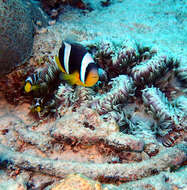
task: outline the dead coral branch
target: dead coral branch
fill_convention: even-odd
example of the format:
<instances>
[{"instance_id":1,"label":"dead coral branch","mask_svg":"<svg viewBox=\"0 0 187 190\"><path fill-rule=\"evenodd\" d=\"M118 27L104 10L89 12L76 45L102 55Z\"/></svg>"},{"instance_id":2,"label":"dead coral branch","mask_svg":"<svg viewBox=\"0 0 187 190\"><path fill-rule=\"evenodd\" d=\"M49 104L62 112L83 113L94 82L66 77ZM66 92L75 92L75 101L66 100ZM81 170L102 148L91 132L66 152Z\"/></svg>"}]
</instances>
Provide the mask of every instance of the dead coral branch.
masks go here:
<instances>
[{"instance_id":1,"label":"dead coral branch","mask_svg":"<svg viewBox=\"0 0 187 190\"><path fill-rule=\"evenodd\" d=\"M129 150L142 152L144 146L144 142L140 139L136 138L131 135L127 135L122 133L119 133L118 130L119 130L117 124L113 121L104 122L99 116L97 113L92 110L87 108L88 109L82 109L81 113L77 113L75 112L72 117L72 115L67 113L60 119L56 121L54 125L51 129L51 133L52 137L56 139L56 141L61 142L67 142L71 144L79 143L82 144L98 144L102 143L104 146L108 146L112 149L119 150ZM71 116L71 121L70 119Z\"/></svg>"},{"instance_id":2,"label":"dead coral branch","mask_svg":"<svg viewBox=\"0 0 187 190\"><path fill-rule=\"evenodd\" d=\"M185 153L179 150L180 149L172 148L168 149L161 152L156 156L148 160L139 163L125 164L99 164L89 163L69 162L65 162L61 160L56 160L38 157L36 156L32 156L28 154L16 152L7 147L3 145L0 145L0 165L7 165L11 164L18 167L22 169L29 170L63 178L66 175L73 173L80 173L87 176L101 181L106 179L126 182L140 179L144 177L159 173L162 171L167 170L171 168L178 167L186 158Z\"/></svg>"},{"instance_id":3,"label":"dead coral branch","mask_svg":"<svg viewBox=\"0 0 187 190\"><path fill-rule=\"evenodd\" d=\"M22 127L19 126L15 128L16 131L19 135L19 139L23 141L32 145L34 145L39 149L44 152L51 148L54 141L54 139L46 134L45 134L42 132L38 132L32 131L23 127Z\"/></svg>"}]
</instances>

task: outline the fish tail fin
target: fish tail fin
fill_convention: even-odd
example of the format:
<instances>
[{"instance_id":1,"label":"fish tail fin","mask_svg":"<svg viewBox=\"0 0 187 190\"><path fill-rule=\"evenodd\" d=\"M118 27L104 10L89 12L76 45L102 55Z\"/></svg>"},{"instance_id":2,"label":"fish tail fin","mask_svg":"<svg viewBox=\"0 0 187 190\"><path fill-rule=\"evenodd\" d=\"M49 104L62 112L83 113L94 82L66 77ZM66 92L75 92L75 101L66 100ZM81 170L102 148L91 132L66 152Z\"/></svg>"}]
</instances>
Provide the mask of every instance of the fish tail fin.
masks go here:
<instances>
[{"instance_id":1,"label":"fish tail fin","mask_svg":"<svg viewBox=\"0 0 187 190\"><path fill-rule=\"evenodd\" d=\"M32 85L31 89L34 90L36 90L40 88L40 85Z\"/></svg>"},{"instance_id":2,"label":"fish tail fin","mask_svg":"<svg viewBox=\"0 0 187 190\"><path fill-rule=\"evenodd\" d=\"M35 106L35 111L37 112L41 112L42 109L41 106L37 106L36 108Z\"/></svg>"},{"instance_id":3,"label":"fish tail fin","mask_svg":"<svg viewBox=\"0 0 187 190\"><path fill-rule=\"evenodd\" d=\"M33 106L33 111L36 112L40 113L42 111L42 107L41 104L43 103L43 99L37 98L34 100L36 101L34 105Z\"/></svg>"}]
</instances>

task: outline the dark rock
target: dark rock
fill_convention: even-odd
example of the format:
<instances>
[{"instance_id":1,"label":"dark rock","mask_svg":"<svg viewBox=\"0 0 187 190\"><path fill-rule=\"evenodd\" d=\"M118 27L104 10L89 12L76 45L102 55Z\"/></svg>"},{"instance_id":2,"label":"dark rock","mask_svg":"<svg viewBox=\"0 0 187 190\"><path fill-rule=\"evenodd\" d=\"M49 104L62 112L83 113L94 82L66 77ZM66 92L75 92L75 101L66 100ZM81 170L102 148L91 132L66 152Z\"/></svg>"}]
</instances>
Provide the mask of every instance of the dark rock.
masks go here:
<instances>
[{"instance_id":1,"label":"dark rock","mask_svg":"<svg viewBox=\"0 0 187 190\"><path fill-rule=\"evenodd\" d=\"M0 57L0 77L5 74L13 70L15 67L20 65L26 61L30 56L32 52L34 36L34 24L38 19L43 25L47 25L47 20L42 16L42 12L37 5L32 2L26 2L22 0L0 0Z\"/></svg>"}]
</instances>

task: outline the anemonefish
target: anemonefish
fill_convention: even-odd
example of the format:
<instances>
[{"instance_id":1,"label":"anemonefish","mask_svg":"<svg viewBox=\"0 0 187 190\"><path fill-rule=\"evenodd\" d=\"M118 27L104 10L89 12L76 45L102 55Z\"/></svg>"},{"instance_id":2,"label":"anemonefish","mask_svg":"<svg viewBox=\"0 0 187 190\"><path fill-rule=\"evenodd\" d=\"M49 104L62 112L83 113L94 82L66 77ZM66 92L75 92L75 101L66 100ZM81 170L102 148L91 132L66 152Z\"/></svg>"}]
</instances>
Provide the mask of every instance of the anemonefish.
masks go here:
<instances>
[{"instance_id":1,"label":"anemonefish","mask_svg":"<svg viewBox=\"0 0 187 190\"><path fill-rule=\"evenodd\" d=\"M54 80L57 75L58 77L59 73L62 73L61 78L66 81L72 85L79 85L87 87L90 87L96 84L99 79L99 73L100 70L97 65L94 61L91 55L86 49L86 48L81 45L76 43L62 42L62 46L59 50L58 55L54 56L54 63L49 65L49 66L42 71L38 72L37 73L30 76L25 80L25 84L24 89L26 93L28 93L33 90L38 90L36 89L42 88L42 84L47 84Z\"/></svg>"},{"instance_id":2,"label":"anemonefish","mask_svg":"<svg viewBox=\"0 0 187 190\"><path fill-rule=\"evenodd\" d=\"M36 102L34 106L34 111L39 112L41 112L42 108L41 107L41 100L40 99L36 99Z\"/></svg>"},{"instance_id":3,"label":"anemonefish","mask_svg":"<svg viewBox=\"0 0 187 190\"><path fill-rule=\"evenodd\" d=\"M27 77L26 81L25 79L25 84L24 89L26 93L27 91L27 93L31 91L32 90L38 89L39 87L39 85L34 85L38 79L38 75L37 74L33 74L32 76Z\"/></svg>"},{"instance_id":4,"label":"anemonefish","mask_svg":"<svg viewBox=\"0 0 187 190\"><path fill-rule=\"evenodd\" d=\"M58 56L55 56L55 61L59 68L63 73L62 78L66 81L73 85L75 84L87 87L90 87L96 84L99 79L98 68L97 64L94 61L91 55L86 49L86 48L81 45L76 43L62 42L62 46L59 50Z\"/></svg>"}]
</instances>

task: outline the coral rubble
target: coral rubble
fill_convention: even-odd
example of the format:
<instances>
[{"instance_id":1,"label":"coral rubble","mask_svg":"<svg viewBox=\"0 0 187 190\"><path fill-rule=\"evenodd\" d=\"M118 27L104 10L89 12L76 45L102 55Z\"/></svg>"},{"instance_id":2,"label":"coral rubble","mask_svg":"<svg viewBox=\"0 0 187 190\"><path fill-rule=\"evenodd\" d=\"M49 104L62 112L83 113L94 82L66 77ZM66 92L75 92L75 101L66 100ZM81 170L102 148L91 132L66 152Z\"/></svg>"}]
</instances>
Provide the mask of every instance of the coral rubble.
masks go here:
<instances>
[{"instance_id":1,"label":"coral rubble","mask_svg":"<svg viewBox=\"0 0 187 190\"><path fill-rule=\"evenodd\" d=\"M17 166L22 169L24 169L39 172L53 176L62 177L70 173L81 173L89 177L97 179L104 182L106 180L111 180L126 182L135 180L152 175L153 173L157 174L162 171L177 167L187 158L184 153L178 149L172 148L162 151L156 156L148 160L138 163L134 163L130 165L126 164L115 164L115 168L113 165L104 163L104 164L87 163L71 162L58 160L54 160L47 158L43 158L36 156L31 155L24 153L15 152L11 150L3 145L0 145L0 151L1 161L0 159L1 164L9 164Z\"/></svg>"}]
</instances>

